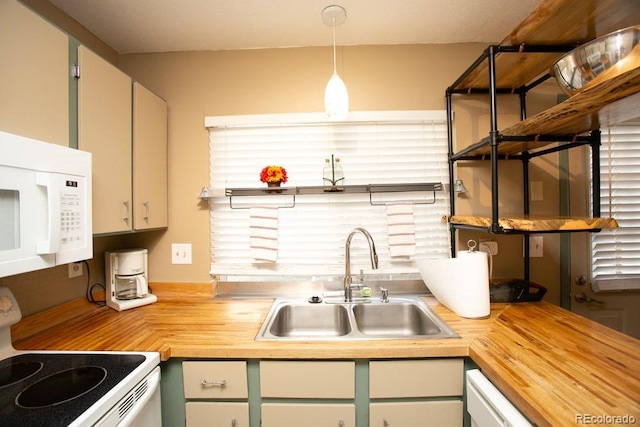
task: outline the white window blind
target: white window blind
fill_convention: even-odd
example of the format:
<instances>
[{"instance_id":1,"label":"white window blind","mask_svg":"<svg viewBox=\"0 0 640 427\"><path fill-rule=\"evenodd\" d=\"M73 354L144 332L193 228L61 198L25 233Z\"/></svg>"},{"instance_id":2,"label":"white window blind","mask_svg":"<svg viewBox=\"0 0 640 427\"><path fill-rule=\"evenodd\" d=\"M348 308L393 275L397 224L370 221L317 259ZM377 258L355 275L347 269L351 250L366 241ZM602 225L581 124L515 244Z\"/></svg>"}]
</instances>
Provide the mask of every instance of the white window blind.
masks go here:
<instances>
[{"instance_id":1,"label":"white window blind","mask_svg":"<svg viewBox=\"0 0 640 427\"><path fill-rule=\"evenodd\" d=\"M592 270L594 290L611 290L640 289L640 126L636 125L617 126L602 130L602 142L600 160L601 189L600 195L602 217L614 217L620 228L606 230L592 234Z\"/></svg>"},{"instance_id":2,"label":"white window blind","mask_svg":"<svg viewBox=\"0 0 640 427\"><path fill-rule=\"evenodd\" d=\"M420 183L447 183L448 179L446 113L442 111L407 112L393 112L357 113L356 120L337 123L306 114L256 116L208 117L205 122L210 132L210 184L215 196L210 201L211 259L211 274L226 280L259 280L263 276L297 277L312 279L317 276L336 276L344 273L344 246L346 238L353 228L362 227L370 232L375 241L380 267L375 274L417 274L412 262L416 259L448 257L450 252L449 231L440 218L449 212L449 196L445 191L434 192L387 193L371 195L373 202L381 206L372 206L369 194L324 193L317 195L297 195L294 208L288 208L293 202L292 196L280 195L233 197L233 209L229 198L224 196L225 188L267 188L259 179L260 170L266 165L280 165L286 168L289 180L283 187L321 186L325 159L333 155L339 159L344 171L345 185ZM250 208L254 206L278 206L278 249L276 263L255 261L250 255ZM390 258L387 240L386 203L412 201L416 239L415 255L408 258ZM356 234L351 245L352 272L362 269L369 275L371 270L366 239Z\"/></svg>"}]
</instances>

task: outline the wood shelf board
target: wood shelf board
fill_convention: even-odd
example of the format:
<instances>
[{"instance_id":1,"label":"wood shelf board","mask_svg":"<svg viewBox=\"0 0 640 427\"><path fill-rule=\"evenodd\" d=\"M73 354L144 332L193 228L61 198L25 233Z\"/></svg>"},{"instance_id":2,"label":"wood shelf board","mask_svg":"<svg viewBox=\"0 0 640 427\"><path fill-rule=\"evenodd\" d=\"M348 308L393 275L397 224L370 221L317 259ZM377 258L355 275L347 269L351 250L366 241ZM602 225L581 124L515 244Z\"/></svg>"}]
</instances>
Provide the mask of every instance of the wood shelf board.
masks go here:
<instances>
[{"instance_id":1,"label":"wood shelf board","mask_svg":"<svg viewBox=\"0 0 640 427\"><path fill-rule=\"evenodd\" d=\"M523 43L534 44L557 44L582 43L607 34L622 28L637 24L637 19L640 14L640 3L636 1L622 0L544 0L500 43L504 45L519 45Z\"/></svg>"},{"instance_id":2,"label":"wood shelf board","mask_svg":"<svg viewBox=\"0 0 640 427\"><path fill-rule=\"evenodd\" d=\"M512 231L536 232L557 231L587 231L619 227L616 220L612 218L568 217L532 216L510 216L500 218L497 223L502 229ZM475 216L462 216L456 215L449 218L450 224L463 225L487 229L491 227L492 221L491 217Z\"/></svg>"},{"instance_id":3,"label":"wood shelf board","mask_svg":"<svg viewBox=\"0 0 640 427\"><path fill-rule=\"evenodd\" d=\"M496 84L498 89L516 89L529 83L538 77L548 73L551 67L564 53L501 53L496 56ZM457 89L487 89L489 86L489 71L488 62L485 61L473 71L458 85Z\"/></svg>"},{"instance_id":4,"label":"wood shelf board","mask_svg":"<svg viewBox=\"0 0 640 427\"><path fill-rule=\"evenodd\" d=\"M517 123L501 131L501 135L508 136L520 136L529 138L536 135L577 135L586 133L604 126L612 125L636 118L640 109L640 67L604 81L597 82L559 104L553 106L548 109L525 120ZM550 145L559 143L552 141L510 141L499 143L498 150L499 155L516 155L526 151L532 152ZM463 151L466 156L490 156L490 140L486 138Z\"/></svg>"},{"instance_id":5,"label":"wood shelf board","mask_svg":"<svg viewBox=\"0 0 640 427\"><path fill-rule=\"evenodd\" d=\"M640 67L590 86L561 103L512 126L502 131L501 134L510 136L521 135L554 134L580 134L599 128L604 125L619 123L637 117L638 113L637 107L640 102L636 96L640 91Z\"/></svg>"},{"instance_id":6,"label":"wood shelf board","mask_svg":"<svg viewBox=\"0 0 640 427\"><path fill-rule=\"evenodd\" d=\"M543 0L522 23L512 30L506 38L499 43L503 46L534 45L578 45L617 30L638 24L637 19L640 14L640 2L625 0ZM538 53L525 54L501 53L496 56L497 84L499 88L516 88L528 83L542 74L547 72L553 64L562 54ZM488 68L488 61L484 61L464 80L457 87L458 89L477 88L488 88L489 77Z\"/></svg>"},{"instance_id":7,"label":"wood shelf board","mask_svg":"<svg viewBox=\"0 0 640 427\"><path fill-rule=\"evenodd\" d=\"M543 148L547 148L551 145L562 145L562 143L545 141L511 141L507 142L501 142L497 149L500 156L516 156L526 151L531 153ZM481 141L468 149L469 150L464 150L464 157L485 157L489 159L491 154L490 147L490 142L488 138L486 138Z\"/></svg>"}]
</instances>

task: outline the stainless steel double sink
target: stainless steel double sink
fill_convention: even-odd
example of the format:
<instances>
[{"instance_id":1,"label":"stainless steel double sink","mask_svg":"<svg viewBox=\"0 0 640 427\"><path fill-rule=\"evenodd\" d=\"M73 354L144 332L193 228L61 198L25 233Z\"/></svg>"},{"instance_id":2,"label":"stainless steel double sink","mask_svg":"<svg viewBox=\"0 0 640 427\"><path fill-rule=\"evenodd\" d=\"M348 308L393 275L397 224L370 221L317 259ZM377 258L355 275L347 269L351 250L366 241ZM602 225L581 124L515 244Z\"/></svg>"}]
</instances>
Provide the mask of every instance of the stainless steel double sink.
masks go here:
<instances>
[{"instance_id":1,"label":"stainless steel double sink","mask_svg":"<svg viewBox=\"0 0 640 427\"><path fill-rule=\"evenodd\" d=\"M382 302L375 298L361 298L349 303L333 298L315 304L303 299L293 299L279 298L273 304L255 340L363 340L428 339L459 338L457 334L431 310L429 306L417 296L389 298L389 302Z\"/></svg>"}]
</instances>

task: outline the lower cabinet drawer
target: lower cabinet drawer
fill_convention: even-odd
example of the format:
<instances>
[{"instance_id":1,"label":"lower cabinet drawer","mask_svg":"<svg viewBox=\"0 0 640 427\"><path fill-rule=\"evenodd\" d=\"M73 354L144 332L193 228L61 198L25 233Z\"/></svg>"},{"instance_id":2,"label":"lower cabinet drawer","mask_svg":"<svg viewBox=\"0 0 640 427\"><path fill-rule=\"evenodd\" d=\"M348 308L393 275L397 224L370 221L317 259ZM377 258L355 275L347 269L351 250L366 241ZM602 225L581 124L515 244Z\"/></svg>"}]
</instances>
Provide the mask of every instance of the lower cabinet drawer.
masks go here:
<instances>
[{"instance_id":1,"label":"lower cabinet drawer","mask_svg":"<svg viewBox=\"0 0 640 427\"><path fill-rule=\"evenodd\" d=\"M370 427L393 427L397 426L408 427L459 427L463 425L463 404L462 400L454 400L450 401L410 402L384 403L370 403Z\"/></svg>"},{"instance_id":2,"label":"lower cabinet drawer","mask_svg":"<svg viewBox=\"0 0 640 427\"><path fill-rule=\"evenodd\" d=\"M433 397L438 396L463 396L463 384L464 368L462 359L431 359L429 360L409 360L375 361L370 362L370 398L377 398Z\"/></svg>"},{"instance_id":3,"label":"lower cabinet drawer","mask_svg":"<svg viewBox=\"0 0 640 427\"><path fill-rule=\"evenodd\" d=\"M247 398L248 394L247 373L246 361L186 361L182 363L183 371L184 390L185 398L190 399L196 398L203 399L238 399Z\"/></svg>"},{"instance_id":4,"label":"lower cabinet drawer","mask_svg":"<svg viewBox=\"0 0 640 427\"><path fill-rule=\"evenodd\" d=\"M355 397L355 362L351 361L261 361L260 366L260 385L262 397L299 398L328 398L351 399Z\"/></svg>"},{"instance_id":5,"label":"lower cabinet drawer","mask_svg":"<svg viewBox=\"0 0 640 427\"><path fill-rule=\"evenodd\" d=\"M261 405L262 415L262 427L355 427L355 404L324 404L266 403Z\"/></svg>"},{"instance_id":6,"label":"lower cabinet drawer","mask_svg":"<svg viewBox=\"0 0 640 427\"><path fill-rule=\"evenodd\" d=\"M244 402L186 402L186 427L249 427L249 408L248 403Z\"/></svg>"}]
</instances>

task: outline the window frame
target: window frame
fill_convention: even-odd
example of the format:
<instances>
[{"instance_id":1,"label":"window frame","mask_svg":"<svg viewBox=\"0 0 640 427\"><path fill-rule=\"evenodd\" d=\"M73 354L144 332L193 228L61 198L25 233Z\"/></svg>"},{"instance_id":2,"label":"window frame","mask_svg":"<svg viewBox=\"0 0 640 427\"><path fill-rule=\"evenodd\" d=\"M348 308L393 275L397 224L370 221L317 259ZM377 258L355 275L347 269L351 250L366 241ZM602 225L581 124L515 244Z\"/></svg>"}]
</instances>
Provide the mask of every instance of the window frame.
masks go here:
<instances>
[{"instance_id":1,"label":"window frame","mask_svg":"<svg viewBox=\"0 0 640 427\"><path fill-rule=\"evenodd\" d=\"M448 184L448 156L446 132L446 110L432 110L430 111L399 111L351 112L346 121L332 122L327 120L326 115L319 113L281 114L205 117L205 125L210 132L214 129L218 130L263 128L282 126L323 126L329 128L352 125L396 125L401 126L412 123L421 123L421 126L442 126L441 136L438 140L438 150L442 151L439 179L427 181ZM212 166L210 172L210 186L214 195L209 202L210 219L211 253L212 260L210 272L215 279L227 281L259 281L312 279L319 278L323 280L334 278L344 270L344 240L347 236L347 232L341 233L341 238L334 242L334 250L340 254L341 263L332 262L329 269L313 271L310 275L301 274L300 268L285 269L275 268L273 264L252 262L246 273L241 268L234 272L233 268L228 271L217 269L213 244L215 222L221 219L214 218L215 206L229 205L230 202L224 193L218 178ZM441 218L449 212L449 196L447 191L434 194L439 209L436 215L432 212L426 214L436 222L442 234L441 239L446 239L437 253L418 251L416 255L405 259L383 260L381 268L374 273L387 279L391 277L416 279L420 276L414 264L416 259L449 257L450 251L450 234L446 223L442 223ZM381 203L404 203L408 201L417 201L421 205L414 205L414 217L425 216L422 204L425 194L390 194ZM368 260L368 251L363 238L363 245L355 244L351 254L356 274L362 267L368 274L372 274L364 260ZM366 194L355 195L333 194L327 204L348 205L353 198L358 203L369 202L370 195ZM355 165L346 163L344 167L347 184L360 185L365 184L355 178L357 174ZM378 232L376 244L379 254L388 255L382 247L386 242ZM251 180L249 185L240 185L230 182L224 184L228 187L248 186L259 188L262 183ZM296 200L296 210L299 204L316 196L298 196ZM264 204L263 200L246 197L246 204ZM322 177L322 158L318 158L316 163L319 168L318 176ZM214 161L212 140L210 140L210 160ZM379 184L375 178L366 184ZM274 163L265 159L265 165ZM247 218L249 213L245 211L242 215ZM259 174L259 168L255 167L255 174ZM363 225L353 223L354 227ZM280 221L286 216L281 214ZM330 149L336 149L335 145Z\"/></svg>"}]
</instances>

